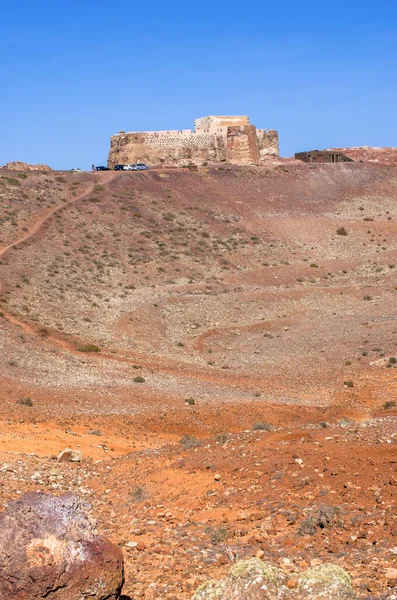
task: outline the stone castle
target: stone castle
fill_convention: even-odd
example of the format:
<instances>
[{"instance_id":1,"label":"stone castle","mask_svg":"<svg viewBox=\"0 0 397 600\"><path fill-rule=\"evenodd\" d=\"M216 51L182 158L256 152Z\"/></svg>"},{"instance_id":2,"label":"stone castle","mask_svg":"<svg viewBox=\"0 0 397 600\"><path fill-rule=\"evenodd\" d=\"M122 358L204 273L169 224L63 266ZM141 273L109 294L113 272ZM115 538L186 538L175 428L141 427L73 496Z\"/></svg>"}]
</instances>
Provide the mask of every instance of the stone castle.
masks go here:
<instances>
[{"instance_id":1,"label":"stone castle","mask_svg":"<svg viewBox=\"0 0 397 600\"><path fill-rule=\"evenodd\" d=\"M111 144L108 160L108 166L112 168L116 164L129 164L139 162L143 162L149 165L160 164L176 166L200 165L206 162L226 162L238 165L255 165L260 164L262 158L268 155L279 156L278 133L274 130L257 129L254 125L250 124L248 116L208 116L194 120L194 131L188 130L155 131L145 132L121 132L111 137Z\"/></svg>"}]
</instances>

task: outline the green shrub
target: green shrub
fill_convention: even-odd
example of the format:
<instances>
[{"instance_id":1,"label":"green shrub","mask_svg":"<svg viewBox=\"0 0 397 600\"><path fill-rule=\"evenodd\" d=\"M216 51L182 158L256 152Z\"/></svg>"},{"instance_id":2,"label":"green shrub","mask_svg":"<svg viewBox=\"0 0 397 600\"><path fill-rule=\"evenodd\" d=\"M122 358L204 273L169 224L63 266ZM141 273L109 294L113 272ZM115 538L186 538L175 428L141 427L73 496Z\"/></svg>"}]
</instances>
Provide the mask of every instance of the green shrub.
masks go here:
<instances>
[{"instance_id":1,"label":"green shrub","mask_svg":"<svg viewBox=\"0 0 397 600\"><path fill-rule=\"evenodd\" d=\"M25 397L18 399L16 403L19 405L30 407L34 406L33 405L33 402L31 398L29 397Z\"/></svg>"},{"instance_id":2,"label":"green shrub","mask_svg":"<svg viewBox=\"0 0 397 600\"><path fill-rule=\"evenodd\" d=\"M320 505L311 510L307 516L302 521L298 531L298 535L313 535L319 529L326 529L338 526L343 526L343 523L339 517L340 513L340 508L335 506Z\"/></svg>"},{"instance_id":3,"label":"green shrub","mask_svg":"<svg viewBox=\"0 0 397 600\"><path fill-rule=\"evenodd\" d=\"M138 383L143 383L145 382L145 378L141 376L136 376L133 380L133 382Z\"/></svg>"},{"instance_id":4,"label":"green shrub","mask_svg":"<svg viewBox=\"0 0 397 600\"><path fill-rule=\"evenodd\" d=\"M229 536L229 534L228 530L224 527L220 527L218 528L209 528L205 531L210 537L211 543L215 545L225 541Z\"/></svg>"},{"instance_id":5,"label":"green shrub","mask_svg":"<svg viewBox=\"0 0 397 600\"><path fill-rule=\"evenodd\" d=\"M191 436L187 434L186 434L181 438L180 443L185 449L190 449L200 447L202 444L198 439L193 436Z\"/></svg>"},{"instance_id":6,"label":"green shrub","mask_svg":"<svg viewBox=\"0 0 397 600\"><path fill-rule=\"evenodd\" d=\"M337 234L343 236L347 236L348 234L347 230L343 227L339 227L336 231Z\"/></svg>"},{"instance_id":7,"label":"green shrub","mask_svg":"<svg viewBox=\"0 0 397 600\"><path fill-rule=\"evenodd\" d=\"M255 422L252 427L252 431L270 431L272 428L273 427L269 424L264 422Z\"/></svg>"},{"instance_id":8,"label":"green shrub","mask_svg":"<svg viewBox=\"0 0 397 600\"><path fill-rule=\"evenodd\" d=\"M394 408L396 406L396 402L392 400L390 401L386 401L383 406L383 409L386 410L391 409L389 408Z\"/></svg>"},{"instance_id":9,"label":"green shrub","mask_svg":"<svg viewBox=\"0 0 397 600\"><path fill-rule=\"evenodd\" d=\"M91 352L100 352L100 348L97 345L93 344L83 344L76 347L76 351L88 353Z\"/></svg>"}]
</instances>

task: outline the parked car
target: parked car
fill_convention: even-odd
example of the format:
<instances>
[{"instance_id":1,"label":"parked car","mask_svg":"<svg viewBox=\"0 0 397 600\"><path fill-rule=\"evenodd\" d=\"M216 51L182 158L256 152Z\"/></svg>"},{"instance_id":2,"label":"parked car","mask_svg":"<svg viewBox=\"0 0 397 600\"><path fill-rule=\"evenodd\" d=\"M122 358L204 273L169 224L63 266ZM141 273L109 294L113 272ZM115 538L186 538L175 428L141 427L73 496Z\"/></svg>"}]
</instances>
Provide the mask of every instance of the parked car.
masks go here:
<instances>
[{"instance_id":1,"label":"parked car","mask_svg":"<svg viewBox=\"0 0 397 600\"><path fill-rule=\"evenodd\" d=\"M149 167L143 163L136 163L134 164L126 165L126 170L140 171L141 170L147 170Z\"/></svg>"},{"instance_id":2,"label":"parked car","mask_svg":"<svg viewBox=\"0 0 397 600\"><path fill-rule=\"evenodd\" d=\"M73 168L72 167L71 172L83 172L83 169L79 168Z\"/></svg>"},{"instance_id":3,"label":"parked car","mask_svg":"<svg viewBox=\"0 0 397 600\"><path fill-rule=\"evenodd\" d=\"M114 166L114 170L125 170L126 165L122 164L118 164Z\"/></svg>"},{"instance_id":4,"label":"parked car","mask_svg":"<svg viewBox=\"0 0 397 600\"><path fill-rule=\"evenodd\" d=\"M111 170L108 167L104 166L96 166L95 169L95 171L106 171Z\"/></svg>"}]
</instances>

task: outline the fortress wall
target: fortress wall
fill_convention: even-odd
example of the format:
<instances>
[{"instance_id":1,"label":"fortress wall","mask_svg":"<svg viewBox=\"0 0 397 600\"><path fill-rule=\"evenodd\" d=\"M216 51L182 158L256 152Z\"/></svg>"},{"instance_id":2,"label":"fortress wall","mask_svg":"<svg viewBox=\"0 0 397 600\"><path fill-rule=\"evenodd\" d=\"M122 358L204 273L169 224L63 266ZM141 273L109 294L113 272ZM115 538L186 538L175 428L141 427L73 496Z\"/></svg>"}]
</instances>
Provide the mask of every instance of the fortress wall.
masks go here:
<instances>
[{"instance_id":1,"label":"fortress wall","mask_svg":"<svg viewBox=\"0 0 397 600\"><path fill-rule=\"evenodd\" d=\"M195 127L195 132L204 131L211 133L211 132L220 133L220 128L226 128L230 126L249 125L249 116L208 116L203 118L195 119L194 123Z\"/></svg>"},{"instance_id":2,"label":"fortress wall","mask_svg":"<svg viewBox=\"0 0 397 600\"><path fill-rule=\"evenodd\" d=\"M256 134L256 127L252 125L244 125L242 126L238 126L228 127L227 136L227 155L228 161L234 164L244 165L253 164L258 164L260 159L258 142Z\"/></svg>"},{"instance_id":3,"label":"fortress wall","mask_svg":"<svg viewBox=\"0 0 397 600\"><path fill-rule=\"evenodd\" d=\"M212 148L216 143L214 134L192 134L184 136L176 136L172 135L164 136L158 136L150 133L145 133L145 143L154 146L165 146L171 148L181 148L185 147L192 148Z\"/></svg>"},{"instance_id":4,"label":"fortress wall","mask_svg":"<svg viewBox=\"0 0 397 600\"><path fill-rule=\"evenodd\" d=\"M267 155L279 156L279 149L278 132L275 130L269 130L257 129L256 132L257 136L260 155L261 158Z\"/></svg>"},{"instance_id":5,"label":"fortress wall","mask_svg":"<svg viewBox=\"0 0 397 600\"><path fill-rule=\"evenodd\" d=\"M116 164L125 164L139 162L144 162L150 165L162 163L177 166L182 166L190 163L201 164L205 162L220 162L227 161L236 164L259 164L261 159L267 155L279 156L278 137L277 131L271 130L257 130L255 126L249 124L249 118L244 116L210 116L195 120L195 133L188 130L177 130L142 132L122 132L111 137L111 145L107 166L112 167Z\"/></svg>"},{"instance_id":6,"label":"fortress wall","mask_svg":"<svg viewBox=\"0 0 397 600\"><path fill-rule=\"evenodd\" d=\"M226 149L225 136L219 136L212 134L175 135L173 131L167 135L157 132L143 132L141 133L124 133L112 136L108 162L108 166L112 167L116 164L127 164L141 161L150 165L162 163L175 165L186 164L192 162L200 164L207 161L218 162L226 159Z\"/></svg>"}]
</instances>

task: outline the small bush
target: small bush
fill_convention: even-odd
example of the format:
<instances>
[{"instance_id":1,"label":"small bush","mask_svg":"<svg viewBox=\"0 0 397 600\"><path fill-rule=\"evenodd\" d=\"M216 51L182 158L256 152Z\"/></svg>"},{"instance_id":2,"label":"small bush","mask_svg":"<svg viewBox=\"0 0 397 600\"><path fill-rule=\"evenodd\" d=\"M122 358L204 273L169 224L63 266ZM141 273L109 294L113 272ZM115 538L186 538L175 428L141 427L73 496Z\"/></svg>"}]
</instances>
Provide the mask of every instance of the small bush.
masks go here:
<instances>
[{"instance_id":1,"label":"small bush","mask_svg":"<svg viewBox=\"0 0 397 600\"><path fill-rule=\"evenodd\" d=\"M132 490L131 495L133 500L137 502L150 498L150 495L146 488L141 486L137 486Z\"/></svg>"},{"instance_id":2,"label":"small bush","mask_svg":"<svg viewBox=\"0 0 397 600\"><path fill-rule=\"evenodd\" d=\"M195 405L195 399L191 397L187 398L185 398L185 403L189 405Z\"/></svg>"},{"instance_id":3,"label":"small bush","mask_svg":"<svg viewBox=\"0 0 397 600\"><path fill-rule=\"evenodd\" d=\"M229 536L228 530L224 527L218 527L220 528L212 529L210 528L206 531L210 536L211 543L215 545L225 541Z\"/></svg>"},{"instance_id":4,"label":"small bush","mask_svg":"<svg viewBox=\"0 0 397 600\"><path fill-rule=\"evenodd\" d=\"M58 182L61 183L67 183L67 180L62 176L58 176L54 179Z\"/></svg>"},{"instance_id":5,"label":"small bush","mask_svg":"<svg viewBox=\"0 0 397 600\"><path fill-rule=\"evenodd\" d=\"M372 296L368 295L367 295L363 297L363 300L367 301L371 301L372 300Z\"/></svg>"},{"instance_id":6,"label":"small bush","mask_svg":"<svg viewBox=\"0 0 397 600\"><path fill-rule=\"evenodd\" d=\"M270 431L272 428L273 427L269 424L264 422L255 422L252 427L252 431Z\"/></svg>"},{"instance_id":7,"label":"small bush","mask_svg":"<svg viewBox=\"0 0 397 600\"><path fill-rule=\"evenodd\" d=\"M344 386L348 387L349 388L355 387L354 386L354 385L353 381L349 380L348 381L344 381Z\"/></svg>"},{"instance_id":8,"label":"small bush","mask_svg":"<svg viewBox=\"0 0 397 600\"><path fill-rule=\"evenodd\" d=\"M388 409L396 407L396 402L392 400L390 401L386 401L383 406L384 411L385 410L389 410Z\"/></svg>"},{"instance_id":9,"label":"small bush","mask_svg":"<svg viewBox=\"0 0 397 600\"><path fill-rule=\"evenodd\" d=\"M29 397L25 397L18 399L16 403L19 405L30 407L34 406L33 405L33 402L31 398Z\"/></svg>"},{"instance_id":10,"label":"small bush","mask_svg":"<svg viewBox=\"0 0 397 600\"><path fill-rule=\"evenodd\" d=\"M96 193L101 192L105 190L105 186L100 184L96 184L93 189L93 192Z\"/></svg>"},{"instance_id":11,"label":"small bush","mask_svg":"<svg viewBox=\"0 0 397 600\"><path fill-rule=\"evenodd\" d=\"M200 447L202 444L198 439L193 436L191 436L187 434L186 434L181 438L180 443L185 449L190 449Z\"/></svg>"},{"instance_id":12,"label":"small bush","mask_svg":"<svg viewBox=\"0 0 397 600\"><path fill-rule=\"evenodd\" d=\"M343 525L343 523L339 517L340 513L339 507L323 505L321 505L313 509L305 518L301 523L298 532L299 535L314 535L317 529L325 529Z\"/></svg>"},{"instance_id":13,"label":"small bush","mask_svg":"<svg viewBox=\"0 0 397 600\"><path fill-rule=\"evenodd\" d=\"M95 430L88 430L87 433L89 435L101 436L103 435L101 431L97 429L93 429Z\"/></svg>"},{"instance_id":14,"label":"small bush","mask_svg":"<svg viewBox=\"0 0 397 600\"><path fill-rule=\"evenodd\" d=\"M5 178L6 182L11 185L16 186L20 186L21 184L19 180L14 178Z\"/></svg>"},{"instance_id":15,"label":"small bush","mask_svg":"<svg viewBox=\"0 0 397 600\"><path fill-rule=\"evenodd\" d=\"M216 434L216 442L222 444L222 445L226 443L228 441L229 437L226 433Z\"/></svg>"},{"instance_id":16,"label":"small bush","mask_svg":"<svg viewBox=\"0 0 397 600\"><path fill-rule=\"evenodd\" d=\"M21 179L25 179L29 176L25 173L19 173L18 175L17 173L17 177Z\"/></svg>"},{"instance_id":17,"label":"small bush","mask_svg":"<svg viewBox=\"0 0 397 600\"><path fill-rule=\"evenodd\" d=\"M143 383L145 382L145 378L141 376L136 376L133 380L134 383Z\"/></svg>"},{"instance_id":18,"label":"small bush","mask_svg":"<svg viewBox=\"0 0 397 600\"><path fill-rule=\"evenodd\" d=\"M397 357L391 356L393 357L390 357L386 366L389 368L396 364L397 364Z\"/></svg>"},{"instance_id":19,"label":"small bush","mask_svg":"<svg viewBox=\"0 0 397 600\"><path fill-rule=\"evenodd\" d=\"M348 234L347 230L343 227L339 227L336 231L337 234L343 236L347 236Z\"/></svg>"},{"instance_id":20,"label":"small bush","mask_svg":"<svg viewBox=\"0 0 397 600\"><path fill-rule=\"evenodd\" d=\"M95 352L100 352L100 348L97 345L93 344L84 344L76 347L76 350L80 352L86 352L84 353Z\"/></svg>"}]
</instances>

